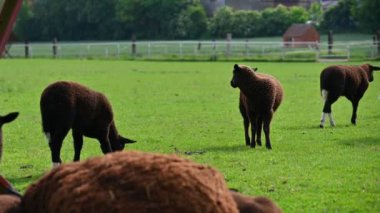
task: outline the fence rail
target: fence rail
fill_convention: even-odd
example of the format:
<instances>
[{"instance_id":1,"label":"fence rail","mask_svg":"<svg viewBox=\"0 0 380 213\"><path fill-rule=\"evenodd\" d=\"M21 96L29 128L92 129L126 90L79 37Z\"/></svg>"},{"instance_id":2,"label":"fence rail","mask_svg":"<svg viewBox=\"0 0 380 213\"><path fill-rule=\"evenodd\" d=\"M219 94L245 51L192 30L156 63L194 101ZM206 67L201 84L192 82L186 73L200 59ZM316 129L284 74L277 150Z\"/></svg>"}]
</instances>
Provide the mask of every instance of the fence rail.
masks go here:
<instances>
[{"instance_id":1,"label":"fence rail","mask_svg":"<svg viewBox=\"0 0 380 213\"><path fill-rule=\"evenodd\" d=\"M140 41L138 42L87 42L35 43L18 43L12 44L8 50L6 57L23 58L21 57L34 58L47 58L51 57L60 58L124 58L162 60L226 60L231 59L258 60L309 61L330 60L368 60L380 58L380 45L372 41L335 43L330 50L328 45L315 42L263 42L241 41Z\"/></svg>"}]
</instances>

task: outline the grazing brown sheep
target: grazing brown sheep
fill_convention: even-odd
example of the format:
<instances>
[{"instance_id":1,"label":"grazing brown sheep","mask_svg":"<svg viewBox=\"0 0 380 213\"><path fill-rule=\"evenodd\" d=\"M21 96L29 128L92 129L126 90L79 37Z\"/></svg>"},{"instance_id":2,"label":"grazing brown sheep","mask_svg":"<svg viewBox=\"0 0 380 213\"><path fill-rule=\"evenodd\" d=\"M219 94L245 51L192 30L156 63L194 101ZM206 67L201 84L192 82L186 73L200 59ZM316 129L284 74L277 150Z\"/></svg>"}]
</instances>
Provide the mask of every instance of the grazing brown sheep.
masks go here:
<instances>
[{"instance_id":1,"label":"grazing brown sheep","mask_svg":"<svg viewBox=\"0 0 380 213\"><path fill-rule=\"evenodd\" d=\"M331 106L340 96L344 96L352 102L353 112L351 118L351 123L356 125L357 112L358 106L360 100L363 96L369 85L369 82L373 82L373 71L380 70L380 67L376 67L369 64L365 64L357 66L348 66L338 65L330 66L326 68L321 72L320 77L320 86L321 94L324 100L324 104L320 126L323 129L326 117L329 116L331 126L335 126L335 123L333 119L332 114Z\"/></svg>"},{"instance_id":2,"label":"grazing brown sheep","mask_svg":"<svg viewBox=\"0 0 380 213\"><path fill-rule=\"evenodd\" d=\"M0 175L0 213L16 213L20 212L20 207L19 209L20 201L20 195L13 187L4 177ZM3 138L2 135L2 128L3 124L8 123L16 119L19 113L18 112L14 112L8 114L4 116L0 116L0 159L1 161L2 151Z\"/></svg>"},{"instance_id":3,"label":"grazing brown sheep","mask_svg":"<svg viewBox=\"0 0 380 213\"><path fill-rule=\"evenodd\" d=\"M231 81L231 86L234 88L238 87L240 90L240 98L239 107L244 123L245 137L246 145L250 145L253 149L256 145L255 140L255 134L257 134L257 144L261 147L261 130L264 129L267 149L271 149L270 134L270 124L274 113L281 103L283 96L283 90L279 81L272 76L255 72L256 70L247 66L234 64L233 77ZM250 140L248 131L249 127L251 123L251 142Z\"/></svg>"},{"instance_id":4,"label":"grazing brown sheep","mask_svg":"<svg viewBox=\"0 0 380 213\"><path fill-rule=\"evenodd\" d=\"M4 116L0 116L0 162L2 158L3 149L2 134L2 128L3 124L8 123L12 121L17 118L17 117L19 113L17 112L12 112L14 113L10 113Z\"/></svg>"},{"instance_id":5,"label":"grazing brown sheep","mask_svg":"<svg viewBox=\"0 0 380 213\"><path fill-rule=\"evenodd\" d=\"M68 163L54 169L29 187L22 198L22 207L25 212L53 212L57 213L64 212L142 212L198 212L233 213L239 211L227 187L222 175L211 167L198 164L186 159L172 155L156 154L130 151L128 152L116 152L79 162Z\"/></svg>"},{"instance_id":6,"label":"grazing brown sheep","mask_svg":"<svg viewBox=\"0 0 380 213\"><path fill-rule=\"evenodd\" d=\"M282 211L274 202L267 198L259 196L260 197L252 197L246 196L234 191L231 191L231 195L232 195L238 207L240 213L281 213Z\"/></svg>"},{"instance_id":7,"label":"grazing brown sheep","mask_svg":"<svg viewBox=\"0 0 380 213\"><path fill-rule=\"evenodd\" d=\"M106 153L123 149L126 143L133 143L134 141L123 137L119 135L114 123L112 107L106 97L102 94L77 83L71 82L59 81L48 86L42 93L40 103L43 130L48 140L53 164L53 168L61 164L60 152L63 140L71 128L74 141L74 148L75 150L74 161L80 160L80 154L83 143L83 136L95 138L100 142L103 153Z\"/></svg>"}]
</instances>

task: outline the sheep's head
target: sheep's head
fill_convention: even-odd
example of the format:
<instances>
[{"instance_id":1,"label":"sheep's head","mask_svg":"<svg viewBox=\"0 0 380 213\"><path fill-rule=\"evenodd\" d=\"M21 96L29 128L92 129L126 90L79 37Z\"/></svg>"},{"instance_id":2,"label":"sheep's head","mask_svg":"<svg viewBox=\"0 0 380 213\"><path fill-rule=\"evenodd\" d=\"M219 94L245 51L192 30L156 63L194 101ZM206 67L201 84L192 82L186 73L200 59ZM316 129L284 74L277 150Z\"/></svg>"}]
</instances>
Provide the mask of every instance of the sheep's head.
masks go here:
<instances>
[{"instance_id":1,"label":"sheep's head","mask_svg":"<svg viewBox=\"0 0 380 213\"><path fill-rule=\"evenodd\" d=\"M369 64L366 64L366 68L368 69L365 69L368 76L369 83L370 81L371 83L374 79L373 75L373 71L375 71L380 70L380 67L373 66Z\"/></svg>"},{"instance_id":2,"label":"sheep's head","mask_svg":"<svg viewBox=\"0 0 380 213\"><path fill-rule=\"evenodd\" d=\"M245 81L251 78L251 77L257 69L258 68L253 68L247 67L249 66L235 64L234 66L233 73L233 77L231 81L231 86L234 88L239 87L244 84Z\"/></svg>"},{"instance_id":3,"label":"sheep's head","mask_svg":"<svg viewBox=\"0 0 380 213\"><path fill-rule=\"evenodd\" d=\"M112 148L112 150L116 151L123 150L125 146L125 144L133 143L137 142L134 140L132 140L124 137L120 135L118 135L118 140L117 138L118 142L116 146L115 144ZM111 144L112 146L112 143Z\"/></svg>"},{"instance_id":4,"label":"sheep's head","mask_svg":"<svg viewBox=\"0 0 380 213\"><path fill-rule=\"evenodd\" d=\"M12 121L17 118L17 117L19 113L17 112L14 112L10 113L4 116L0 116L0 128L4 123L8 123Z\"/></svg>"},{"instance_id":5,"label":"sheep's head","mask_svg":"<svg viewBox=\"0 0 380 213\"><path fill-rule=\"evenodd\" d=\"M14 113L10 113L4 116L0 116L0 159L1 161L2 153L2 125L6 123L8 123L12 121L17 118L17 117L19 113L17 112L12 112Z\"/></svg>"}]
</instances>

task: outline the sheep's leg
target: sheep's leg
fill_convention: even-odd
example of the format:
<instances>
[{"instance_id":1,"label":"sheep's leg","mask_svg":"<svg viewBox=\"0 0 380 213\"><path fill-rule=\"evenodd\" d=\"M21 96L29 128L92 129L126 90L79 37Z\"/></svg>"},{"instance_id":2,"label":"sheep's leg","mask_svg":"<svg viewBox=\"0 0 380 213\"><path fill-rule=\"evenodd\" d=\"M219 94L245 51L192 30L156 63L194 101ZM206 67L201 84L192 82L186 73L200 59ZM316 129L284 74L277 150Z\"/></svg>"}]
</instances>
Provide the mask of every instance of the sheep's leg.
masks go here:
<instances>
[{"instance_id":1,"label":"sheep's leg","mask_svg":"<svg viewBox=\"0 0 380 213\"><path fill-rule=\"evenodd\" d=\"M247 146L251 145L250 144L250 140L248 131L249 129L249 120L248 115L245 108L244 104L243 104L240 99L240 103L239 106L240 112L243 118L244 131L245 137L245 141Z\"/></svg>"},{"instance_id":2,"label":"sheep's leg","mask_svg":"<svg viewBox=\"0 0 380 213\"><path fill-rule=\"evenodd\" d=\"M256 141L259 146L263 145L262 144L261 139L261 134L263 123L263 117L261 116L258 117L257 132L257 139Z\"/></svg>"},{"instance_id":3,"label":"sheep's leg","mask_svg":"<svg viewBox=\"0 0 380 213\"><path fill-rule=\"evenodd\" d=\"M50 133L49 146L50 147L52 160L53 168L59 166L61 163L60 153L63 141L69 130L70 129L62 129L64 130L55 131L54 133ZM49 133L45 133L48 134L49 134Z\"/></svg>"},{"instance_id":4,"label":"sheep's leg","mask_svg":"<svg viewBox=\"0 0 380 213\"><path fill-rule=\"evenodd\" d=\"M109 128L105 128L107 129L105 130L100 134L101 136L99 137L99 141L101 145L102 152L105 154L113 151L112 150L112 149L109 138Z\"/></svg>"},{"instance_id":5,"label":"sheep's leg","mask_svg":"<svg viewBox=\"0 0 380 213\"><path fill-rule=\"evenodd\" d=\"M249 131L248 133L249 127L249 120L246 116L243 120L244 125L245 141L247 146L251 145L250 144Z\"/></svg>"},{"instance_id":6,"label":"sheep's leg","mask_svg":"<svg viewBox=\"0 0 380 213\"><path fill-rule=\"evenodd\" d=\"M353 101L350 102L352 102L353 110L352 116L351 119L351 123L355 125L356 125L357 112L358 106L359 101L355 101L357 100Z\"/></svg>"},{"instance_id":7,"label":"sheep's leg","mask_svg":"<svg viewBox=\"0 0 380 213\"><path fill-rule=\"evenodd\" d=\"M325 119L326 121L326 116L328 116L330 120L330 124L331 126L335 126L335 123L332 117L332 112L331 107L334 102L339 98L339 95L336 95L328 93L326 100L324 104L322 116L320 126L322 128L324 127Z\"/></svg>"},{"instance_id":8,"label":"sheep's leg","mask_svg":"<svg viewBox=\"0 0 380 213\"><path fill-rule=\"evenodd\" d=\"M255 140L256 138L257 124L257 120L258 120L256 115L255 114L250 112L249 114L249 118L251 125L251 142L250 146L251 148L255 148L256 144Z\"/></svg>"},{"instance_id":9,"label":"sheep's leg","mask_svg":"<svg viewBox=\"0 0 380 213\"><path fill-rule=\"evenodd\" d=\"M272 149L270 139L270 124L272 119L273 113L274 112L270 113L265 117L265 118L263 122L263 127L265 135L266 143L266 148L268 149Z\"/></svg>"},{"instance_id":10,"label":"sheep's leg","mask_svg":"<svg viewBox=\"0 0 380 213\"><path fill-rule=\"evenodd\" d=\"M80 155L83 144L83 136L82 134L78 132L73 130L72 135L73 135L74 145L75 154L74 157L74 161L79 161L80 159Z\"/></svg>"}]
</instances>

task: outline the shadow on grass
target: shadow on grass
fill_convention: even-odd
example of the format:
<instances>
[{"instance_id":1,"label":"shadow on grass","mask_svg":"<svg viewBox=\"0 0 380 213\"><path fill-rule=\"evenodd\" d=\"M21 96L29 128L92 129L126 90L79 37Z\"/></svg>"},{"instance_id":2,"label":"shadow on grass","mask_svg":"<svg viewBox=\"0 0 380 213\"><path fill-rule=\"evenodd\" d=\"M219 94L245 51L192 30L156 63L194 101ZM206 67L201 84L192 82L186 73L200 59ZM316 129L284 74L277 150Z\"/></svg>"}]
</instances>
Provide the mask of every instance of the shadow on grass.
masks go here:
<instances>
[{"instance_id":1,"label":"shadow on grass","mask_svg":"<svg viewBox=\"0 0 380 213\"><path fill-rule=\"evenodd\" d=\"M346 123L338 124L337 125L332 127L327 123L322 129L319 125L319 123L315 123L317 124L309 125L311 124L306 125L290 126L282 128L285 130L301 130L299 131L306 130L322 130L320 131L326 130L341 129L345 128L354 127L354 125L350 124L344 124Z\"/></svg>"},{"instance_id":2,"label":"shadow on grass","mask_svg":"<svg viewBox=\"0 0 380 213\"><path fill-rule=\"evenodd\" d=\"M251 148L248 146L246 146L243 142L240 144L228 145L222 146L218 146L208 147L204 149L208 152L229 152L233 153L240 152L246 152L250 150L254 151L255 150L262 150L260 149L266 150L265 145L263 146L256 146L256 148Z\"/></svg>"},{"instance_id":3,"label":"shadow on grass","mask_svg":"<svg viewBox=\"0 0 380 213\"><path fill-rule=\"evenodd\" d=\"M14 186L18 186L25 185L29 186L30 184L35 182L37 180L45 174L43 173L36 175L26 175L19 177L6 177L9 182Z\"/></svg>"},{"instance_id":4,"label":"shadow on grass","mask_svg":"<svg viewBox=\"0 0 380 213\"><path fill-rule=\"evenodd\" d=\"M359 138L347 139L339 141L338 143L342 145L349 146L364 146L379 145L380 147L380 136L376 137L367 137Z\"/></svg>"}]
</instances>

